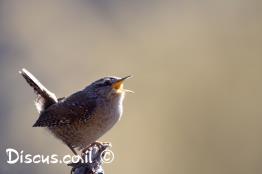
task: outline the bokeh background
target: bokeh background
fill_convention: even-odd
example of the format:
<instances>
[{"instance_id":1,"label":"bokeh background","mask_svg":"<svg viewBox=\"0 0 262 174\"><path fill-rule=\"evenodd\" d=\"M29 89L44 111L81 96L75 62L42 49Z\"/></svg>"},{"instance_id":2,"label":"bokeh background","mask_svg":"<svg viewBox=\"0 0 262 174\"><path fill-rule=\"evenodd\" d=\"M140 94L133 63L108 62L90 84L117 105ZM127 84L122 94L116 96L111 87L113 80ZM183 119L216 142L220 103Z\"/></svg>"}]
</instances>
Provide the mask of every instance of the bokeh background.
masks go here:
<instances>
[{"instance_id":1,"label":"bokeh background","mask_svg":"<svg viewBox=\"0 0 262 174\"><path fill-rule=\"evenodd\" d=\"M19 0L0 0L0 153L0 173L40 174L49 173L69 173L69 169L66 165L20 164L10 165L6 163L7 158L5 148L14 148L25 153L46 155L54 153L61 155L70 153L69 149L44 129L31 127L38 115L33 103L33 92L17 72L24 67L31 71L49 89L61 97L83 88L91 82L103 76L111 75L122 76L131 74L135 76L126 83L127 88L135 91L135 94L128 94L125 101L124 115L120 123L100 140L112 142L116 158L113 163L104 165L107 174L133 173L150 174L168 173L187 174L262 174L262 23L262 0L236 0L198 1L188 0L158 1L134 0L130 1L114 0L49 0L41 1Z\"/></svg>"}]
</instances>

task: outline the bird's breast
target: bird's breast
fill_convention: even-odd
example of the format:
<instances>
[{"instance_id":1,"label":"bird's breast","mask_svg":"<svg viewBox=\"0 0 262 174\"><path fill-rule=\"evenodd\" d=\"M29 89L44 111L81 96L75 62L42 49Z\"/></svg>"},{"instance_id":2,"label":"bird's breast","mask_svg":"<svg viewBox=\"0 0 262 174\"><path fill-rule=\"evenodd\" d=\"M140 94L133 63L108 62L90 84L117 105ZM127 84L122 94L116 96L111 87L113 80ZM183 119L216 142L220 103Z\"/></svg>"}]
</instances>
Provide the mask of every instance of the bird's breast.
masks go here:
<instances>
[{"instance_id":1,"label":"bird's breast","mask_svg":"<svg viewBox=\"0 0 262 174\"><path fill-rule=\"evenodd\" d=\"M123 111L123 97L125 96L120 96L115 99L116 100L110 101L108 103L108 101L101 104L100 107L97 107L96 114L94 115L97 115L98 119L99 120L103 123L105 127L107 127L111 128L115 123L119 121L122 115Z\"/></svg>"}]
</instances>

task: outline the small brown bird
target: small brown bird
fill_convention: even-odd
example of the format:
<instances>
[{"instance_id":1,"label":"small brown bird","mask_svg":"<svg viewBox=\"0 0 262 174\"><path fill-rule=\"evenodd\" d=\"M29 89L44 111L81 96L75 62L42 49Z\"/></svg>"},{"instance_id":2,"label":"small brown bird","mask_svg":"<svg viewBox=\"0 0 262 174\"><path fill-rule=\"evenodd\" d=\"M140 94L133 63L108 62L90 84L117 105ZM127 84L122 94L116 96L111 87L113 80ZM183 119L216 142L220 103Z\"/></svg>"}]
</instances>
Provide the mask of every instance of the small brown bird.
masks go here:
<instances>
[{"instance_id":1,"label":"small brown bird","mask_svg":"<svg viewBox=\"0 0 262 174\"><path fill-rule=\"evenodd\" d=\"M76 154L75 147L79 150L86 148L93 143L115 125L121 118L123 110L123 100L126 92L133 92L123 88L123 83L129 76L123 78L113 77L104 77L92 83L82 90L78 91L67 97L57 98L55 94L46 89L30 72L23 68L19 73L25 78L28 83L34 90L37 96L35 102L39 115L38 119L32 127L47 127L53 134L70 148L74 154Z\"/></svg>"}]
</instances>

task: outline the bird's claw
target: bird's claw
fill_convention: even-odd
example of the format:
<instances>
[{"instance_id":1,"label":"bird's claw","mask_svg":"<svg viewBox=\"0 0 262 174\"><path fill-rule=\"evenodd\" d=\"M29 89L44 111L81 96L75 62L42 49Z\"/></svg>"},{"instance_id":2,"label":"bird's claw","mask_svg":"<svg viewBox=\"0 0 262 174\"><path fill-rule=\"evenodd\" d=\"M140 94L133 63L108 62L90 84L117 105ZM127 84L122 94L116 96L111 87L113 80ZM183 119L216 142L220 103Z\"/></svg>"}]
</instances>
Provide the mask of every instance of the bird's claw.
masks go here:
<instances>
[{"instance_id":1,"label":"bird's claw","mask_svg":"<svg viewBox=\"0 0 262 174\"><path fill-rule=\"evenodd\" d=\"M92 151L93 148L96 147L100 150L101 149L105 149L103 148L107 147L105 148L112 147L112 144L109 142L101 142L97 141L92 143L91 144L82 150L82 155L87 153L91 151Z\"/></svg>"}]
</instances>

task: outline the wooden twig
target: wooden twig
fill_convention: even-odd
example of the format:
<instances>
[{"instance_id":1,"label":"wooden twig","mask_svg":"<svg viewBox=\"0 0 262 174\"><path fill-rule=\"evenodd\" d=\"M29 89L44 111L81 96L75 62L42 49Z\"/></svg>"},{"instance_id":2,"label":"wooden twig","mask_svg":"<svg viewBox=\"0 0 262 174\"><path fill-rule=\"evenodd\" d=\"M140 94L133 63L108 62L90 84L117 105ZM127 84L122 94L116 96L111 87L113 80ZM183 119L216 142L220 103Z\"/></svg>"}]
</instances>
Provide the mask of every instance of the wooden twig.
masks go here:
<instances>
[{"instance_id":1,"label":"wooden twig","mask_svg":"<svg viewBox=\"0 0 262 174\"><path fill-rule=\"evenodd\" d=\"M89 148L89 150L82 154L82 159L83 159L87 160L85 162L81 161L82 162L68 164L68 166L70 166L72 167L71 172L71 174L104 174L104 171L102 167L103 161L103 152L110 147L111 147L111 144L109 143L102 143L101 146L95 145Z\"/></svg>"}]
</instances>

